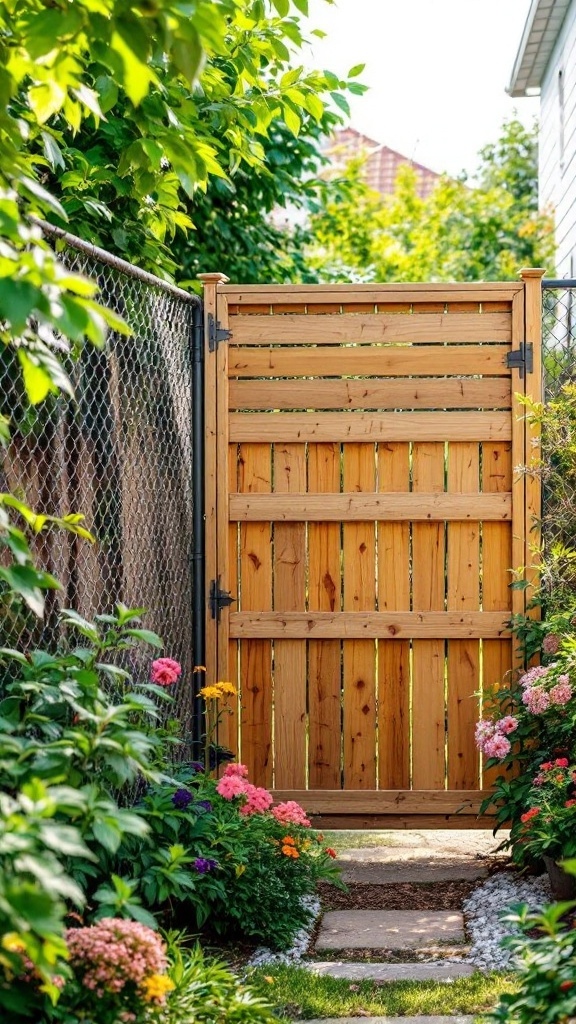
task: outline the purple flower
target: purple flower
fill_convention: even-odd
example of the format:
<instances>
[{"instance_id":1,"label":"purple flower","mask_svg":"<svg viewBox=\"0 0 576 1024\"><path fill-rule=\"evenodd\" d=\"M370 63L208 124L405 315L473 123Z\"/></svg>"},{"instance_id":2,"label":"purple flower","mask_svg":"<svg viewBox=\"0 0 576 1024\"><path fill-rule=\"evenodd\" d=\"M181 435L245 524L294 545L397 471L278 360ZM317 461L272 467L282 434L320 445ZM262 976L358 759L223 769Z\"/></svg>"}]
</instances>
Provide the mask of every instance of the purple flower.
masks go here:
<instances>
[{"instance_id":1,"label":"purple flower","mask_svg":"<svg viewBox=\"0 0 576 1024\"><path fill-rule=\"evenodd\" d=\"M200 800L195 803L195 808L200 808L207 812L212 812L212 803L208 800Z\"/></svg>"},{"instance_id":2,"label":"purple flower","mask_svg":"<svg viewBox=\"0 0 576 1024\"><path fill-rule=\"evenodd\" d=\"M200 761L192 761L189 766L192 771L196 773L204 772L204 766Z\"/></svg>"},{"instance_id":3,"label":"purple flower","mask_svg":"<svg viewBox=\"0 0 576 1024\"><path fill-rule=\"evenodd\" d=\"M193 796L187 789L177 789L172 797L172 802L175 808L180 809L186 809L193 800Z\"/></svg>"},{"instance_id":4,"label":"purple flower","mask_svg":"<svg viewBox=\"0 0 576 1024\"><path fill-rule=\"evenodd\" d=\"M215 859L198 857L194 861L194 867L199 874L204 874L216 869L219 865Z\"/></svg>"}]
</instances>

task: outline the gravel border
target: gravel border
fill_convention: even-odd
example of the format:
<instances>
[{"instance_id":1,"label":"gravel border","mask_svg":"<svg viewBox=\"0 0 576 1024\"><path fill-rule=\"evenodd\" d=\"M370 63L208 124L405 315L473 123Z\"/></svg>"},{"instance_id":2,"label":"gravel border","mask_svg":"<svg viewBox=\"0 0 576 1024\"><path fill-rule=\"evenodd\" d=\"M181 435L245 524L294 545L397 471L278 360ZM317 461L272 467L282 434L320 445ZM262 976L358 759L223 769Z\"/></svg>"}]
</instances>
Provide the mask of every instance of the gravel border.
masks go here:
<instances>
[{"instance_id":1,"label":"gravel border","mask_svg":"<svg viewBox=\"0 0 576 1024\"><path fill-rule=\"evenodd\" d=\"M477 887L463 903L466 929L471 943L470 952L466 957L452 959L473 964L484 971L514 968L514 961L510 951L501 947L500 943L505 936L518 933L518 929L501 920L502 913L512 906L522 903L528 904L531 910L536 910L544 904L553 901L547 876L524 876L511 872L500 872Z\"/></svg>"},{"instance_id":2,"label":"gravel border","mask_svg":"<svg viewBox=\"0 0 576 1024\"><path fill-rule=\"evenodd\" d=\"M288 950L281 952L275 952L264 946L258 947L249 960L246 966L248 968L277 964L298 964L307 953L321 912L320 900L315 895L302 897L301 903L310 914L310 920L308 925L297 933L291 946Z\"/></svg>"}]
</instances>

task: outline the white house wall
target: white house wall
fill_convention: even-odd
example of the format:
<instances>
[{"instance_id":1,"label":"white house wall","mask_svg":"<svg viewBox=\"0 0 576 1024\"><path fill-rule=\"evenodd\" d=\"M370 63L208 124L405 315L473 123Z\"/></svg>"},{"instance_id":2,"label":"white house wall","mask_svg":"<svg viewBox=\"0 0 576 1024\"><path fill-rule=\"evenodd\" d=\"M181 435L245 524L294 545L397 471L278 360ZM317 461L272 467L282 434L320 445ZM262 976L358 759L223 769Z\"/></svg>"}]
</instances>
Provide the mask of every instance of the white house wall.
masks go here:
<instances>
[{"instance_id":1,"label":"white house wall","mask_svg":"<svg viewBox=\"0 0 576 1024\"><path fill-rule=\"evenodd\" d=\"M551 208L555 217L557 254L555 267L546 268L549 275L555 271L561 277L576 277L576 0L572 1L542 83L539 146L539 182L540 204L542 208ZM558 85L558 71L563 69L564 97L564 161L562 167L560 157L560 109Z\"/></svg>"}]
</instances>

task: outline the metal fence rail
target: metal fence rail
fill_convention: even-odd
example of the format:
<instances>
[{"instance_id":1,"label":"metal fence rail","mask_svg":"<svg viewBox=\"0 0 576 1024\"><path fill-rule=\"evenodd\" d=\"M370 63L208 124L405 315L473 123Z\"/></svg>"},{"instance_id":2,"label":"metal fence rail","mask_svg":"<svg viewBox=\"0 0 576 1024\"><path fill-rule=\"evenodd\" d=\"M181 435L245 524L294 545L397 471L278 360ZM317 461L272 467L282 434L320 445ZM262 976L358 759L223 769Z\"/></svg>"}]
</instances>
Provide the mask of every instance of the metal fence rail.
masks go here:
<instances>
[{"instance_id":1,"label":"metal fence rail","mask_svg":"<svg viewBox=\"0 0 576 1024\"><path fill-rule=\"evenodd\" d=\"M87 618L112 610L116 602L146 609L144 624L164 637L166 653L180 661L184 670L170 714L181 722L181 731L189 738L193 723L193 557L202 538L194 533L193 464L195 443L193 389L193 357L194 327L201 323L200 300L72 236L51 228L49 234L60 237L61 257L68 267L98 281L99 299L123 317L133 331L130 338L110 331L104 351L87 345L77 363L70 368L76 400L61 395L31 410L26 402L13 353L7 350L0 355L0 408L12 421L12 440L1 464L0 487L23 497L30 506L57 516L78 510L97 539L94 545L56 529L40 539L36 548L40 562L61 581L62 591L50 592L42 637L34 623L15 617L9 642L53 642L58 636L58 612L63 608L74 608ZM150 657L138 651L129 666L140 680Z\"/></svg>"}]
</instances>

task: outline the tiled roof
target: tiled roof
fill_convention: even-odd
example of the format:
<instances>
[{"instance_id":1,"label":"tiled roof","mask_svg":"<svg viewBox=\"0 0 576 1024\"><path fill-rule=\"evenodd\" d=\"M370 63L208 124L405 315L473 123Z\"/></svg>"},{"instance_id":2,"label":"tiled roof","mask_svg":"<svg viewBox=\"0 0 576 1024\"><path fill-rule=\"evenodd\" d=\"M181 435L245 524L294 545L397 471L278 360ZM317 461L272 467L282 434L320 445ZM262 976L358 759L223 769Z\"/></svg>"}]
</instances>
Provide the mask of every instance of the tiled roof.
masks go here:
<instances>
[{"instance_id":1,"label":"tiled roof","mask_svg":"<svg viewBox=\"0 0 576 1024\"><path fill-rule=\"evenodd\" d=\"M335 167L354 156L362 154L366 155L366 180L369 186L384 196L393 192L397 173L400 166L408 164L416 170L418 177L418 194L423 198L428 197L441 175L390 148L360 133L351 127L336 133L326 150Z\"/></svg>"}]
</instances>

